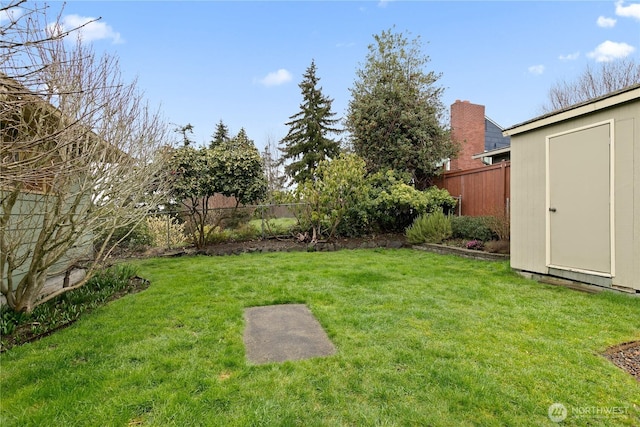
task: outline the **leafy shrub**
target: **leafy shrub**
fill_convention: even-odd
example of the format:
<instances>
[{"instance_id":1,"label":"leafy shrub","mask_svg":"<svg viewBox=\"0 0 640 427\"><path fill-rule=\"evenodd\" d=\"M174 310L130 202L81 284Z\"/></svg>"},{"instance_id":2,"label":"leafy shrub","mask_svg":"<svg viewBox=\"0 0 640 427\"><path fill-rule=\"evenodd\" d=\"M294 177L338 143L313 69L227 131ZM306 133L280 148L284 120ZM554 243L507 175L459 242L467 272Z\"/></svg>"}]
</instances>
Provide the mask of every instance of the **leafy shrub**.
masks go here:
<instances>
[{"instance_id":1,"label":"leafy shrub","mask_svg":"<svg viewBox=\"0 0 640 427\"><path fill-rule=\"evenodd\" d=\"M244 241L256 239L260 236L260 231L250 223L247 223L231 231L231 238L236 241Z\"/></svg>"},{"instance_id":2,"label":"leafy shrub","mask_svg":"<svg viewBox=\"0 0 640 427\"><path fill-rule=\"evenodd\" d=\"M497 236L498 240L510 240L510 218L508 214L502 213L497 213L490 216L484 217L485 225Z\"/></svg>"},{"instance_id":3,"label":"leafy shrub","mask_svg":"<svg viewBox=\"0 0 640 427\"><path fill-rule=\"evenodd\" d=\"M109 240L108 246L111 246L117 243L119 247L134 249L152 245L153 243L152 237L147 226L146 222L142 222L137 225L131 225L117 228ZM103 235L97 240L97 246L101 246L105 240L107 236Z\"/></svg>"},{"instance_id":4,"label":"leafy shrub","mask_svg":"<svg viewBox=\"0 0 640 427\"><path fill-rule=\"evenodd\" d=\"M316 179L301 183L296 187L294 198L296 202L306 204L300 209L296 209L296 216L301 227L309 226L313 240L325 238L329 239L340 234L344 227L345 223L355 224L354 213L366 205L368 197L368 182L366 178L366 166L364 160L354 154L342 154L331 161L325 160L321 161L316 170Z\"/></svg>"},{"instance_id":5,"label":"leafy shrub","mask_svg":"<svg viewBox=\"0 0 640 427\"><path fill-rule=\"evenodd\" d=\"M408 177L393 171L375 173L371 178L372 187L371 194L371 200L368 213L370 221L383 231L398 231L406 229L418 215L439 211L448 212L454 208L457 202L446 190L432 187L424 191L419 191L409 184Z\"/></svg>"},{"instance_id":6,"label":"leafy shrub","mask_svg":"<svg viewBox=\"0 0 640 427\"><path fill-rule=\"evenodd\" d=\"M224 224L225 228L233 228L233 229L242 227L250 221L253 215L254 208L248 208L240 207L235 209L230 213L229 217L224 220Z\"/></svg>"},{"instance_id":7,"label":"leafy shrub","mask_svg":"<svg viewBox=\"0 0 640 427\"><path fill-rule=\"evenodd\" d=\"M147 228L151 237L152 245L156 247L179 247L184 245L186 241L186 237L184 232L185 224L181 223L177 220L165 215L165 216L146 217Z\"/></svg>"},{"instance_id":8,"label":"leafy shrub","mask_svg":"<svg viewBox=\"0 0 640 427\"><path fill-rule=\"evenodd\" d=\"M491 230L487 225L485 217L457 216L453 216L451 219L452 237L455 238L467 240L474 240L487 241L492 240L493 234Z\"/></svg>"},{"instance_id":9,"label":"leafy shrub","mask_svg":"<svg viewBox=\"0 0 640 427\"><path fill-rule=\"evenodd\" d=\"M445 215L451 214L454 211L457 204L457 199L451 196L446 189L441 189L435 186L433 186L423 191L427 195L428 201L427 208L427 212L435 212L441 209Z\"/></svg>"},{"instance_id":10,"label":"leafy shrub","mask_svg":"<svg viewBox=\"0 0 640 427\"><path fill-rule=\"evenodd\" d=\"M451 218L440 211L421 215L415 219L411 226L407 228L406 235L408 242L413 244L428 243L439 243L452 236Z\"/></svg>"},{"instance_id":11,"label":"leafy shrub","mask_svg":"<svg viewBox=\"0 0 640 427\"><path fill-rule=\"evenodd\" d=\"M215 244L224 243L228 242L232 240L232 234L230 230L224 230L217 226L213 227L206 225L204 227L205 240L205 244Z\"/></svg>"}]
</instances>

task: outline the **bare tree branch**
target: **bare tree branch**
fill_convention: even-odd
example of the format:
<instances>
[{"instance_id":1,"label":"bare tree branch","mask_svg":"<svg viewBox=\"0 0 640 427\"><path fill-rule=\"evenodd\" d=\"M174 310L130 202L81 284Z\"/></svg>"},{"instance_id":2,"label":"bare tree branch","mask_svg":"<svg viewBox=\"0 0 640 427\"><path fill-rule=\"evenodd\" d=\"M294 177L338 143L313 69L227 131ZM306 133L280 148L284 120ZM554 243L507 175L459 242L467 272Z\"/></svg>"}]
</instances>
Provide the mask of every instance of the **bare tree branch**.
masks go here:
<instances>
[{"instance_id":1,"label":"bare tree branch","mask_svg":"<svg viewBox=\"0 0 640 427\"><path fill-rule=\"evenodd\" d=\"M13 309L27 311L56 295L83 285L100 266L114 246L108 238L93 251L93 240L102 235L111 236L116 228L133 226L143 220L147 212L166 198L162 175L164 146L172 144L172 136L160 113L146 103L136 85L123 80L117 58L108 55L98 56L79 38L73 43L67 36L70 31L51 31L62 28L60 14L54 23L48 23L42 9L36 8L24 11L1 29L5 49L0 49L0 259L1 291ZM41 294L46 279L70 265L82 262L87 274L84 280L42 299ZM20 0L16 0L2 10L6 12L26 5Z\"/></svg>"},{"instance_id":2,"label":"bare tree branch","mask_svg":"<svg viewBox=\"0 0 640 427\"><path fill-rule=\"evenodd\" d=\"M561 81L557 83L549 90L547 103L541 107L543 113L547 113L553 111L565 108L578 103L586 101L635 84L640 83L640 64L636 63L633 59L625 59L613 62L604 62L597 68L588 66L579 78L574 82Z\"/></svg>"}]
</instances>

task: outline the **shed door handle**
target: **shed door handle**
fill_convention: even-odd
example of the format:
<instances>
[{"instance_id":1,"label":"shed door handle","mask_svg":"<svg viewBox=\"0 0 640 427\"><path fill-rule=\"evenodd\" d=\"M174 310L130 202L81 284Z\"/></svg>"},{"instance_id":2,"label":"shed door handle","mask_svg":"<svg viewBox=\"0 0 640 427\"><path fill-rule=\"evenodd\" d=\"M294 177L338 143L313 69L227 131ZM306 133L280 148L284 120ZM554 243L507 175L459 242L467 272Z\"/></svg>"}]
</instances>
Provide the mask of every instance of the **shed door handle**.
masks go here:
<instances>
[{"instance_id":1,"label":"shed door handle","mask_svg":"<svg viewBox=\"0 0 640 427\"><path fill-rule=\"evenodd\" d=\"M556 208L554 208L550 207L549 210L549 212L556 212Z\"/></svg>"}]
</instances>

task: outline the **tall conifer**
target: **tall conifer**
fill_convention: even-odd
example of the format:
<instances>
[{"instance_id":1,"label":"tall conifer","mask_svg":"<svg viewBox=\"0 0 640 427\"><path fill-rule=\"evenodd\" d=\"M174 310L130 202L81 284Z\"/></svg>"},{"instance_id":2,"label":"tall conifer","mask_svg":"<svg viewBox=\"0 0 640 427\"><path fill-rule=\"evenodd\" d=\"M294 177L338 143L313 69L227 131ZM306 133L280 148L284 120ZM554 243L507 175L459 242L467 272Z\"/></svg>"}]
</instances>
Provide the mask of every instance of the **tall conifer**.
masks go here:
<instances>
[{"instance_id":1,"label":"tall conifer","mask_svg":"<svg viewBox=\"0 0 640 427\"><path fill-rule=\"evenodd\" d=\"M337 157L340 152L340 143L327 136L333 134L338 134L342 131L334 126L340 121L334 118L335 113L330 110L333 100L322 94L322 88L317 86L320 79L316 76L316 66L313 60L303 76L303 80L299 85L303 98L299 112L289 117L290 121L285 124L289 127L289 132L280 142L283 162L288 162L285 166L285 172L293 182L300 183L314 178L316 169L320 161Z\"/></svg>"}]
</instances>

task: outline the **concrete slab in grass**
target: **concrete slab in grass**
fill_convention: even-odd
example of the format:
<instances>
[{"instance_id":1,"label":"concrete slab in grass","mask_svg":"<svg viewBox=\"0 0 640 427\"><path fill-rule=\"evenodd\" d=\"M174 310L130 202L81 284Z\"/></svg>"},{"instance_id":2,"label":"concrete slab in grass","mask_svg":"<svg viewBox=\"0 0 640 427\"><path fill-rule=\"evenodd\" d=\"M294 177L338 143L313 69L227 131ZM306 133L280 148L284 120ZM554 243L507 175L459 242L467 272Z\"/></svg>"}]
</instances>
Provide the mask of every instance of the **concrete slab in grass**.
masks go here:
<instances>
[{"instance_id":1,"label":"concrete slab in grass","mask_svg":"<svg viewBox=\"0 0 640 427\"><path fill-rule=\"evenodd\" d=\"M330 355L335 353L335 348L318 322L306 305L302 304L285 304L246 308L244 314L246 324L244 338L247 358L251 363L259 364L297 360Z\"/></svg>"}]
</instances>

